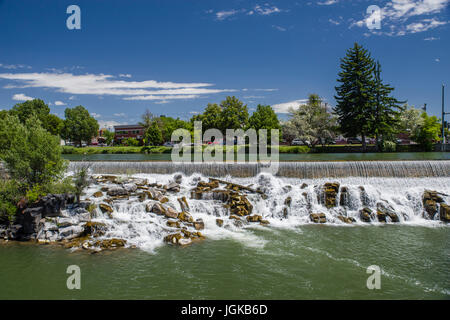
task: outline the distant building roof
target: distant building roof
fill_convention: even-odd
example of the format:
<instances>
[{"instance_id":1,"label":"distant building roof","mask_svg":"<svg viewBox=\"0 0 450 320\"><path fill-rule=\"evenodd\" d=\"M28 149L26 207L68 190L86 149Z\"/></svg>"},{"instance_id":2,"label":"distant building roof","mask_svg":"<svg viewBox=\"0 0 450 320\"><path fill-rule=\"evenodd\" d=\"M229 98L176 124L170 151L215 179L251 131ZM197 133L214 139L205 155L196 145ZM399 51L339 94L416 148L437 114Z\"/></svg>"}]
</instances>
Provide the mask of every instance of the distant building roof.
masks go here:
<instances>
[{"instance_id":1,"label":"distant building roof","mask_svg":"<svg viewBox=\"0 0 450 320\"><path fill-rule=\"evenodd\" d=\"M115 131L116 130L125 129L142 129L143 127L142 125L136 124L132 124L128 125L122 125L114 126Z\"/></svg>"}]
</instances>

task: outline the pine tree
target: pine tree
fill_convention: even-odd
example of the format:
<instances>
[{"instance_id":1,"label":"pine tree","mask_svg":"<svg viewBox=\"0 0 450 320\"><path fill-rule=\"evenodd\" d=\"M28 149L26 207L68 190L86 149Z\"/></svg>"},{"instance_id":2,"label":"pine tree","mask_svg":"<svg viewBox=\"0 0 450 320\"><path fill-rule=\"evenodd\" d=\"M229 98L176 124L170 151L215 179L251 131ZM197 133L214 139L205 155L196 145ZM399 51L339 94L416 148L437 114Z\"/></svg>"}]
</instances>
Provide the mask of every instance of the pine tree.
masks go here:
<instances>
[{"instance_id":1,"label":"pine tree","mask_svg":"<svg viewBox=\"0 0 450 320\"><path fill-rule=\"evenodd\" d=\"M371 125L373 122L374 116L372 107L373 103L372 96L374 84L374 62L368 51L361 46L355 43L354 47L348 50L346 56L341 61L341 70L338 81L342 85L335 87L337 95L335 97L337 104L335 111L338 115L338 119L341 131L347 136L361 136L363 145L363 151L366 152L366 137L371 131Z\"/></svg>"},{"instance_id":2,"label":"pine tree","mask_svg":"<svg viewBox=\"0 0 450 320\"><path fill-rule=\"evenodd\" d=\"M383 140L384 141L392 139L397 127L399 126L401 112L405 108L400 105L406 102L402 102L391 96L391 92L395 89L389 85L384 84L381 78L381 67L378 61L375 66L374 75L373 99L374 117L371 129L372 133L376 136L377 147L378 149ZM382 141L379 140L381 136Z\"/></svg>"}]
</instances>

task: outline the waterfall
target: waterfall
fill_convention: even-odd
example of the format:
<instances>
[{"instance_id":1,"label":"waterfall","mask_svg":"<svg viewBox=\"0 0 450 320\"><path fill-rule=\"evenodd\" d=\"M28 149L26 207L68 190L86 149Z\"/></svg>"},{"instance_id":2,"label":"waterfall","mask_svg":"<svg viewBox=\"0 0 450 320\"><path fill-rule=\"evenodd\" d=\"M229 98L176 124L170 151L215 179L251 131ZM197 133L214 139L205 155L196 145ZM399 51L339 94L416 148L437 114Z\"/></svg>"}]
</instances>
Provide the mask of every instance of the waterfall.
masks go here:
<instances>
[{"instance_id":1,"label":"waterfall","mask_svg":"<svg viewBox=\"0 0 450 320\"><path fill-rule=\"evenodd\" d=\"M276 176L306 179L331 178L358 177L450 177L450 161L440 160L442 161L357 161L335 162L279 162ZM257 163L238 163L216 162L193 163L189 162L183 163L174 163L167 161L95 161L91 162L70 162L69 171L75 170L81 166L88 164L92 172L96 174L172 174L178 172L188 175L199 173L206 176L221 177L227 176L240 177L253 177L264 171L264 165Z\"/></svg>"}]
</instances>

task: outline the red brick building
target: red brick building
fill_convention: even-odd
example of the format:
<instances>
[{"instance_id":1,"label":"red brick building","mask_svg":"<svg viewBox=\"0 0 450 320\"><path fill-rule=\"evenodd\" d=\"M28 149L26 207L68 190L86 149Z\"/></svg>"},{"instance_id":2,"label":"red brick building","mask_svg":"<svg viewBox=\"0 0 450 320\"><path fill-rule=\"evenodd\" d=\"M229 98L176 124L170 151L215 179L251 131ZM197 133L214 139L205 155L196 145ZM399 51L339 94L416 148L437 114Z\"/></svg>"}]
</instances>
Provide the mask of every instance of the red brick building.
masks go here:
<instances>
[{"instance_id":1,"label":"red brick building","mask_svg":"<svg viewBox=\"0 0 450 320\"><path fill-rule=\"evenodd\" d=\"M140 125L121 125L117 126L114 126L115 135L114 139L115 143L120 144L121 144L123 139L133 138L141 142L143 141L144 133L144 127Z\"/></svg>"}]
</instances>

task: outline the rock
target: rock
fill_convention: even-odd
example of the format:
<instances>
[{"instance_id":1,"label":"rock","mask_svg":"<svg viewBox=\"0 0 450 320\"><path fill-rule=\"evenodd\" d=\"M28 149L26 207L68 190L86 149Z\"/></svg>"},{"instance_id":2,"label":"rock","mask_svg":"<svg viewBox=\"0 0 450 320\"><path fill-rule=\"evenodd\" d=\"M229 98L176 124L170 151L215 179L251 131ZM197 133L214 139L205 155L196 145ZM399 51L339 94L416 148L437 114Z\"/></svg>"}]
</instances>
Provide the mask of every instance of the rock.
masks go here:
<instances>
[{"instance_id":1,"label":"rock","mask_svg":"<svg viewBox=\"0 0 450 320\"><path fill-rule=\"evenodd\" d=\"M327 208L335 207L337 204L337 199L336 199L339 188L339 183L325 183L323 187L324 193L324 203Z\"/></svg>"},{"instance_id":2,"label":"rock","mask_svg":"<svg viewBox=\"0 0 450 320\"><path fill-rule=\"evenodd\" d=\"M60 228L59 231L59 239L64 239L69 240L80 236L84 232L84 228L80 226L68 226L70 227Z\"/></svg>"},{"instance_id":3,"label":"rock","mask_svg":"<svg viewBox=\"0 0 450 320\"><path fill-rule=\"evenodd\" d=\"M194 228L197 230L203 230L205 226L203 220L201 219L197 219L194 223Z\"/></svg>"},{"instance_id":4,"label":"rock","mask_svg":"<svg viewBox=\"0 0 450 320\"><path fill-rule=\"evenodd\" d=\"M191 222L191 223L193 222L193 218L192 217L188 212L183 211L179 213L178 218L180 220L186 222Z\"/></svg>"},{"instance_id":5,"label":"rock","mask_svg":"<svg viewBox=\"0 0 450 320\"><path fill-rule=\"evenodd\" d=\"M450 222L450 206L444 203L441 203L440 206L440 220L444 222Z\"/></svg>"},{"instance_id":6,"label":"rock","mask_svg":"<svg viewBox=\"0 0 450 320\"><path fill-rule=\"evenodd\" d=\"M262 220L262 216L258 215L253 215L251 216L247 216L247 218L246 218L248 222L260 222Z\"/></svg>"},{"instance_id":7,"label":"rock","mask_svg":"<svg viewBox=\"0 0 450 320\"><path fill-rule=\"evenodd\" d=\"M345 223L350 224L355 222L357 221L353 218L349 217L345 217L341 215L340 214L337 218L341 221Z\"/></svg>"},{"instance_id":8,"label":"rock","mask_svg":"<svg viewBox=\"0 0 450 320\"><path fill-rule=\"evenodd\" d=\"M55 223L51 222L46 222L48 221L44 222L43 229L45 231L58 231L58 227Z\"/></svg>"},{"instance_id":9,"label":"rock","mask_svg":"<svg viewBox=\"0 0 450 320\"><path fill-rule=\"evenodd\" d=\"M360 210L360 220L364 222L371 222L372 212L369 208L366 207Z\"/></svg>"},{"instance_id":10,"label":"rock","mask_svg":"<svg viewBox=\"0 0 450 320\"><path fill-rule=\"evenodd\" d=\"M104 175L97 177L97 181L102 182L118 183L117 182L117 176L107 175Z\"/></svg>"},{"instance_id":11,"label":"rock","mask_svg":"<svg viewBox=\"0 0 450 320\"><path fill-rule=\"evenodd\" d=\"M113 239L97 240L92 243L92 247L98 247L102 249L114 249L120 247L124 247L126 243L126 240L115 238L111 238Z\"/></svg>"},{"instance_id":12,"label":"rock","mask_svg":"<svg viewBox=\"0 0 450 320\"><path fill-rule=\"evenodd\" d=\"M224 222L222 219L216 219L216 225L220 227L222 227Z\"/></svg>"},{"instance_id":13,"label":"rock","mask_svg":"<svg viewBox=\"0 0 450 320\"><path fill-rule=\"evenodd\" d=\"M341 187L340 192L340 199L339 204L342 206L348 206L349 202L349 195L348 188L346 187Z\"/></svg>"},{"instance_id":14,"label":"rock","mask_svg":"<svg viewBox=\"0 0 450 320\"><path fill-rule=\"evenodd\" d=\"M165 209L165 214L168 218L172 218L176 219L178 216L179 215L177 211L174 209L170 207L167 207L166 211Z\"/></svg>"},{"instance_id":15,"label":"rock","mask_svg":"<svg viewBox=\"0 0 450 320\"><path fill-rule=\"evenodd\" d=\"M97 198L102 197L103 196L103 192L102 191L98 191L94 193L93 196Z\"/></svg>"},{"instance_id":16,"label":"rock","mask_svg":"<svg viewBox=\"0 0 450 320\"><path fill-rule=\"evenodd\" d=\"M114 187L109 188L107 192L107 195L112 196L127 196L128 194L127 190L124 188L118 186L114 186Z\"/></svg>"},{"instance_id":17,"label":"rock","mask_svg":"<svg viewBox=\"0 0 450 320\"><path fill-rule=\"evenodd\" d=\"M142 202L146 200L146 194L144 193L140 193L139 192L138 197L139 202Z\"/></svg>"},{"instance_id":18,"label":"rock","mask_svg":"<svg viewBox=\"0 0 450 320\"><path fill-rule=\"evenodd\" d=\"M60 228L62 228L70 226L77 224L77 223L74 219L70 218L66 218L60 217L61 218L57 218L57 226Z\"/></svg>"},{"instance_id":19,"label":"rock","mask_svg":"<svg viewBox=\"0 0 450 320\"><path fill-rule=\"evenodd\" d=\"M180 184L181 184L183 176L181 175L183 174L175 174L173 179L175 183Z\"/></svg>"},{"instance_id":20,"label":"rock","mask_svg":"<svg viewBox=\"0 0 450 320\"><path fill-rule=\"evenodd\" d=\"M103 213L112 213L114 211L112 207L106 204L102 203L98 205L100 206L99 207Z\"/></svg>"},{"instance_id":21,"label":"rock","mask_svg":"<svg viewBox=\"0 0 450 320\"><path fill-rule=\"evenodd\" d=\"M283 217L285 218L289 217L288 216L289 211L287 207L284 207L283 210Z\"/></svg>"},{"instance_id":22,"label":"rock","mask_svg":"<svg viewBox=\"0 0 450 320\"><path fill-rule=\"evenodd\" d=\"M267 220L260 220L260 225L266 226L264 225L268 225L271 223Z\"/></svg>"},{"instance_id":23,"label":"rock","mask_svg":"<svg viewBox=\"0 0 450 320\"><path fill-rule=\"evenodd\" d=\"M190 238L182 238L178 240L178 244L181 246L183 246L188 245L192 243L192 239Z\"/></svg>"},{"instance_id":24,"label":"rock","mask_svg":"<svg viewBox=\"0 0 450 320\"><path fill-rule=\"evenodd\" d=\"M84 230L83 231L83 235L87 236L88 235L95 237L99 236L103 236L107 230L107 228L106 224L98 222L89 221L83 225Z\"/></svg>"},{"instance_id":25,"label":"rock","mask_svg":"<svg viewBox=\"0 0 450 320\"><path fill-rule=\"evenodd\" d=\"M378 202L377 205L377 217L379 222L386 222L386 217L389 217L391 221L396 223L399 222L399 218L392 207L382 202Z\"/></svg>"},{"instance_id":26,"label":"rock","mask_svg":"<svg viewBox=\"0 0 450 320\"><path fill-rule=\"evenodd\" d=\"M177 183L173 182L169 184L165 186L164 185L164 189L171 192L180 192L180 185Z\"/></svg>"},{"instance_id":27,"label":"rock","mask_svg":"<svg viewBox=\"0 0 450 320\"><path fill-rule=\"evenodd\" d=\"M174 233L176 234L170 234L165 237L164 236L164 241L170 243L174 244L178 244L178 241L184 237L179 233Z\"/></svg>"},{"instance_id":28,"label":"rock","mask_svg":"<svg viewBox=\"0 0 450 320\"><path fill-rule=\"evenodd\" d=\"M40 222L43 217L43 207L37 207L35 208L27 208L22 211L17 213L16 216L15 223L21 226L20 230L14 230L14 235L15 233L14 239L18 239L27 240L33 238L33 234L37 234L39 230Z\"/></svg>"},{"instance_id":29,"label":"rock","mask_svg":"<svg viewBox=\"0 0 450 320\"><path fill-rule=\"evenodd\" d=\"M370 206L370 199L364 187L363 186L359 186L360 194L360 199L363 206Z\"/></svg>"},{"instance_id":30,"label":"rock","mask_svg":"<svg viewBox=\"0 0 450 320\"><path fill-rule=\"evenodd\" d=\"M290 207L292 202L292 198L290 196L286 198L284 204L289 207Z\"/></svg>"},{"instance_id":31,"label":"rock","mask_svg":"<svg viewBox=\"0 0 450 320\"><path fill-rule=\"evenodd\" d=\"M308 184L304 183L303 183L300 188L303 189L307 188L308 186Z\"/></svg>"},{"instance_id":32,"label":"rock","mask_svg":"<svg viewBox=\"0 0 450 320\"><path fill-rule=\"evenodd\" d=\"M151 203L147 204L146 209L147 212L150 212L155 213L159 215L165 215L166 211L166 209L161 203L155 202L156 203Z\"/></svg>"},{"instance_id":33,"label":"rock","mask_svg":"<svg viewBox=\"0 0 450 320\"><path fill-rule=\"evenodd\" d=\"M180 226L181 226L179 221L168 220L167 223L166 221L167 226L174 228L180 228Z\"/></svg>"},{"instance_id":34,"label":"rock","mask_svg":"<svg viewBox=\"0 0 450 320\"><path fill-rule=\"evenodd\" d=\"M131 193L136 191L137 189L137 185L133 183L126 183L128 184L124 184L123 187L127 192L127 193Z\"/></svg>"},{"instance_id":35,"label":"rock","mask_svg":"<svg viewBox=\"0 0 450 320\"><path fill-rule=\"evenodd\" d=\"M311 215L310 213L310 220L315 223L326 223L326 215L323 213L315 213L317 214L312 213Z\"/></svg>"},{"instance_id":36,"label":"rock","mask_svg":"<svg viewBox=\"0 0 450 320\"><path fill-rule=\"evenodd\" d=\"M178 198L177 201L179 202L181 209L181 211L189 211L189 205L186 199L187 198L183 196L182 198Z\"/></svg>"},{"instance_id":37,"label":"rock","mask_svg":"<svg viewBox=\"0 0 450 320\"><path fill-rule=\"evenodd\" d=\"M436 191L426 190L425 190L422 198L423 202L424 209L430 219L433 219L438 210L437 202L438 203L442 203L444 202L442 197L440 197Z\"/></svg>"}]
</instances>

